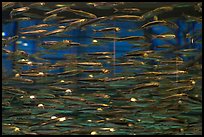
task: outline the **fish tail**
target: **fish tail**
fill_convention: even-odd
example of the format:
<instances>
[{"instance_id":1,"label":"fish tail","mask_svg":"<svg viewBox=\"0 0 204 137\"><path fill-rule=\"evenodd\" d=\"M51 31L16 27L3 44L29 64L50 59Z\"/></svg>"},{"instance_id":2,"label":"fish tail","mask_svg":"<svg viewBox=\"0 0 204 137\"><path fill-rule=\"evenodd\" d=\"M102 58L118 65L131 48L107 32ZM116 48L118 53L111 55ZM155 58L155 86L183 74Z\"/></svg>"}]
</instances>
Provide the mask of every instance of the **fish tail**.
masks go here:
<instances>
[{"instance_id":1,"label":"fish tail","mask_svg":"<svg viewBox=\"0 0 204 137\"><path fill-rule=\"evenodd\" d=\"M98 31L94 29L93 28L93 32L96 33Z\"/></svg>"},{"instance_id":2,"label":"fish tail","mask_svg":"<svg viewBox=\"0 0 204 137\"><path fill-rule=\"evenodd\" d=\"M156 39L157 38L156 35L152 35L154 34L151 35L152 39Z\"/></svg>"},{"instance_id":3,"label":"fish tail","mask_svg":"<svg viewBox=\"0 0 204 137\"><path fill-rule=\"evenodd\" d=\"M117 8L113 8L114 10L113 14L114 13L117 13L119 10Z\"/></svg>"},{"instance_id":4,"label":"fish tail","mask_svg":"<svg viewBox=\"0 0 204 137\"><path fill-rule=\"evenodd\" d=\"M157 36L149 33L145 33L145 37L150 40L153 39L157 38L155 37Z\"/></svg>"}]
</instances>

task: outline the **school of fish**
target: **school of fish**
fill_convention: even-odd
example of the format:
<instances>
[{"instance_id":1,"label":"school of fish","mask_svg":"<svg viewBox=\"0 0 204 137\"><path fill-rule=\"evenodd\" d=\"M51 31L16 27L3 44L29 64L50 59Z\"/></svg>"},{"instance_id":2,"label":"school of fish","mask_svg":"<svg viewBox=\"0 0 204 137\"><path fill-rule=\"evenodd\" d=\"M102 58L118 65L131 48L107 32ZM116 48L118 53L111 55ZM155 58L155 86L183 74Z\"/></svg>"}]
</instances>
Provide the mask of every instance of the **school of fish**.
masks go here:
<instances>
[{"instance_id":1,"label":"school of fish","mask_svg":"<svg viewBox=\"0 0 204 137\"><path fill-rule=\"evenodd\" d=\"M2 55L7 61L12 63L12 73L2 65L2 135L9 135L202 135L202 20L202 2L174 2L170 3L156 2L2 2L2 26L14 23L17 27L14 35L3 36L2 29ZM30 41L35 43L35 50L29 52L21 48L22 41ZM27 21L27 25L18 25ZM35 25L28 25L33 21ZM129 26L125 23L134 24Z\"/></svg>"}]
</instances>

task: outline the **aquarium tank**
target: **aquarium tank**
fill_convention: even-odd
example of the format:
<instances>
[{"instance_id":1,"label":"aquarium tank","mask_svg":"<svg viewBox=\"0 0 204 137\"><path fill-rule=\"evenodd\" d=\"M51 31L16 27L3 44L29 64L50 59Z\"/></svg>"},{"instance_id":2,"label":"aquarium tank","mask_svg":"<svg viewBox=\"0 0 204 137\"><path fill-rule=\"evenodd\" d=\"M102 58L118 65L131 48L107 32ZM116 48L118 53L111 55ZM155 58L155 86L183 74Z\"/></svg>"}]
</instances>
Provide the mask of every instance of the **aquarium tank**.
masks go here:
<instances>
[{"instance_id":1,"label":"aquarium tank","mask_svg":"<svg viewBox=\"0 0 204 137\"><path fill-rule=\"evenodd\" d=\"M202 10L202 2L2 2L2 135L202 135Z\"/></svg>"}]
</instances>

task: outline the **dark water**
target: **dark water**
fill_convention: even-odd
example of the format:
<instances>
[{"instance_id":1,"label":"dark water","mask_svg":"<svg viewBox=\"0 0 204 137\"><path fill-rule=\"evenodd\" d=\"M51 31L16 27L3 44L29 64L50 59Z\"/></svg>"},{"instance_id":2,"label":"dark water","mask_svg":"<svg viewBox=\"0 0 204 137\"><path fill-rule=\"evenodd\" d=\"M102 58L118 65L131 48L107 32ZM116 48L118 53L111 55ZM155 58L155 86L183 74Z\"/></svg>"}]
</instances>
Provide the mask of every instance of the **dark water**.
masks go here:
<instances>
[{"instance_id":1,"label":"dark water","mask_svg":"<svg viewBox=\"0 0 204 137\"><path fill-rule=\"evenodd\" d=\"M85 134L98 135L202 135L202 129L202 46L202 4L197 2L188 3L182 2L169 3L147 2L105 2L95 3L91 2L77 3L35 3L26 2L9 3L5 1L2 8L2 97L2 135L81 135ZM62 6L70 6L70 9L59 12L52 11ZM80 26L92 20L103 17L106 19ZM26 28L40 24L50 25L39 28ZM60 33L52 34L47 33L60 29L64 30ZM75 21L59 22L68 19L76 19ZM109 31L93 32L109 28Z\"/></svg>"}]
</instances>

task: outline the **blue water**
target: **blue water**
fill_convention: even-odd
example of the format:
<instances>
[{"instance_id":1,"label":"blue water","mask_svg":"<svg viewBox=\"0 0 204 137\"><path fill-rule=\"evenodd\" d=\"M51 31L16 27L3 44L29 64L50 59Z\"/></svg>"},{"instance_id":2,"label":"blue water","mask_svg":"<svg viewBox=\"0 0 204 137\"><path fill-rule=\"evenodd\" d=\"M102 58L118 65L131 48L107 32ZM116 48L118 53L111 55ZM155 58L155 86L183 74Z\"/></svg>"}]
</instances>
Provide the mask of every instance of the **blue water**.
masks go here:
<instances>
[{"instance_id":1,"label":"blue water","mask_svg":"<svg viewBox=\"0 0 204 137\"><path fill-rule=\"evenodd\" d=\"M92 29L98 29L105 28L102 26L93 27L88 25L85 30L75 29L71 31L66 33L67 34L72 36L68 38L62 38L50 36L45 38L41 41L22 39L17 40L21 42L19 45L14 43L6 47L6 49L13 51L17 49L25 51L30 55L38 52L39 51L43 50L43 48L38 46L39 43L43 41L50 41L48 40L54 41L71 40L78 43L88 45L84 47L72 47L67 49L59 50L51 50L54 54L43 55L43 57L50 58L50 62L56 62L53 60L62 58L66 54L73 54L80 55L84 53L108 51L113 51L114 42L101 42L102 45L96 46L89 46L92 41L91 37L102 37L105 33L94 33ZM176 22L179 28L176 33L177 39L171 40L152 39L150 42L152 43L151 48L154 50L162 50L155 47L158 45L171 44L177 46L181 46L192 41L190 38L185 38L184 33L185 30L191 34L197 30L200 30L202 27L202 23L192 22L186 22L183 20L177 20ZM143 36L144 32L141 30L137 30L132 32L127 30L132 30L136 29L141 25L136 22L126 21L128 22L120 21L115 21L111 22L107 21L103 24L110 24L110 27L118 27L122 29L118 32L111 32L105 34L105 35L110 35L114 36L114 33L117 37L134 36ZM42 23L40 20L34 20L32 21L26 21L3 24L2 29L6 37L17 35L16 31L20 28L26 27ZM116 58L121 57L132 50L132 43L126 42L116 42L115 45L116 49L115 53ZM156 26L148 30L155 34L162 34L166 33L170 31L168 27L162 26ZM7 60L4 54L2 60L4 65L10 72L12 62L11 60ZM202 48L202 43L190 43L187 48L196 48L200 51ZM50 27L47 31L55 30L57 27ZM192 58L186 57L180 57L187 61ZM138 50L141 48L134 48L134 50Z\"/></svg>"}]
</instances>

